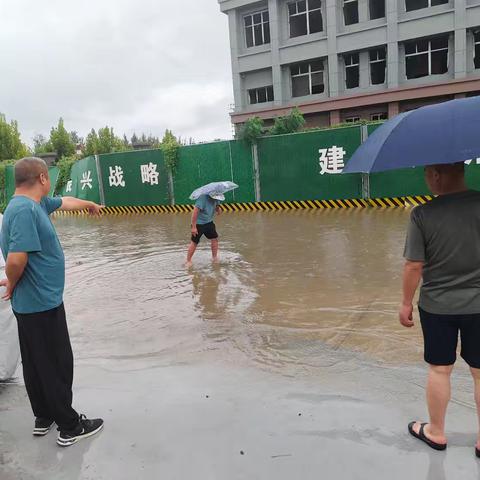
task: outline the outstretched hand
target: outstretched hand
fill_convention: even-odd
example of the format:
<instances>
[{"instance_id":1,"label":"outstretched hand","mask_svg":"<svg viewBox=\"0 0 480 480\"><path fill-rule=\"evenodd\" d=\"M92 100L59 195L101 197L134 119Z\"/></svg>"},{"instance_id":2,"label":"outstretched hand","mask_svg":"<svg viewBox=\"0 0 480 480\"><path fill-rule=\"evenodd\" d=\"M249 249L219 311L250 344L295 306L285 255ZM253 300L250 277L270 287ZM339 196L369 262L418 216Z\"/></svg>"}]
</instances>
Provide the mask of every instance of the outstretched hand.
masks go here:
<instances>
[{"instance_id":1,"label":"outstretched hand","mask_svg":"<svg viewBox=\"0 0 480 480\"><path fill-rule=\"evenodd\" d=\"M95 216L99 215L101 211L104 207L104 205L99 205L93 202L92 202L90 206L88 207L88 211L90 215L94 215Z\"/></svg>"},{"instance_id":2,"label":"outstretched hand","mask_svg":"<svg viewBox=\"0 0 480 480\"><path fill-rule=\"evenodd\" d=\"M413 305L409 304L411 305L402 305L399 312L399 320L401 324L405 327L410 328L414 326L413 315Z\"/></svg>"}]
</instances>

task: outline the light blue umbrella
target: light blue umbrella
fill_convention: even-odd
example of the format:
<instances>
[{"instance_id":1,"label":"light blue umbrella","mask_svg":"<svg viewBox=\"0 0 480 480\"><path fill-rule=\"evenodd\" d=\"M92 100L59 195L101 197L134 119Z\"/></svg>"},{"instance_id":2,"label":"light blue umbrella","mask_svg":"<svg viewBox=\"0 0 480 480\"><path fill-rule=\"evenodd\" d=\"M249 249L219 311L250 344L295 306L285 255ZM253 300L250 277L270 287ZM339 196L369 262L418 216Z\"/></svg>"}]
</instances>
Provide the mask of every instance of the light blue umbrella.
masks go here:
<instances>
[{"instance_id":1,"label":"light blue umbrella","mask_svg":"<svg viewBox=\"0 0 480 480\"><path fill-rule=\"evenodd\" d=\"M370 173L412 167L422 167L427 165L455 163L474 159L480 157L480 96L470 98L455 100L421 108L398 115L375 130L357 150L349 161L342 173Z\"/></svg>"},{"instance_id":2,"label":"light blue umbrella","mask_svg":"<svg viewBox=\"0 0 480 480\"><path fill-rule=\"evenodd\" d=\"M228 181L223 181L221 182L214 182L203 186L195 190L190 196L190 200L196 200L203 195L207 195L218 200L225 200L224 194L237 188L238 188L238 185L232 182Z\"/></svg>"}]
</instances>

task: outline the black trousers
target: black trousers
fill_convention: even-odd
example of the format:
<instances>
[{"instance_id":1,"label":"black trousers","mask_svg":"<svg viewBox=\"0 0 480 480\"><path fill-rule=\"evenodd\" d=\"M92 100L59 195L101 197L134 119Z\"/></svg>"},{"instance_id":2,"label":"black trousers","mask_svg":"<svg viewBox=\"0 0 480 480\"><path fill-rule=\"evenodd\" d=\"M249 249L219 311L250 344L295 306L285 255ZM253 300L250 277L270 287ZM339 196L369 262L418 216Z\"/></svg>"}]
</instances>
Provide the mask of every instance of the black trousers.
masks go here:
<instances>
[{"instance_id":1,"label":"black trousers","mask_svg":"<svg viewBox=\"0 0 480 480\"><path fill-rule=\"evenodd\" d=\"M63 303L59 307L45 312L26 314L14 313L17 319L24 378L27 392L35 417L54 420L62 431L74 429L78 425L79 416L72 406L73 357Z\"/></svg>"}]
</instances>

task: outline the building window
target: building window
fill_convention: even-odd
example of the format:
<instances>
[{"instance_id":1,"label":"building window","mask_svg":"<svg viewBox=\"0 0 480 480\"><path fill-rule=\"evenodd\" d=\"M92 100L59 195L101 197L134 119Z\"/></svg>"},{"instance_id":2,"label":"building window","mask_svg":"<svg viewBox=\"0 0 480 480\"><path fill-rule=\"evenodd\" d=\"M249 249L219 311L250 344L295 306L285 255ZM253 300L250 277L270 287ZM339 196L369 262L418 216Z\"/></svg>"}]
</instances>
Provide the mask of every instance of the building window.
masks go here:
<instances>
[{"instance_id":1,"label":"building window","mask_svg":"<svg viewBox=\"0 0 480 480\"><path fill-rule=\"evenodd\" d=\"M386 49L384 47L377 49L369 51L370 65L370 74L371 84L374 85L384 84L386 75Z\"/></svg>"},{"instance_id":2,"label":"building window","mask_svg":"<svg viewBox=\"0 0 480 480\"><path fill-rule=\"evenodd\" d=\"M358 0L344 0L344 21L345 25L355 24L359 22Z\"/></svg>"},{"instance_id":3,"label":"building window","mask_svg":"<svg viewBox=\"0 0 480 480\"><path fill-rule=\"evenodd\" d=\"M267 11L260 12L244 16L246 43L247 48L270 43L269 13L269 12Z\"/></svg>"},{"instance_id":4,"label":"building window","mask_svg":"<svg viewBox=\"0 0 480 480\"><path fill-rule=\"evenodd\" d=\"M385 17L385 0L369 0L369 10L370 18L371 20Z\"/></svg>"},{"instance_id":5,"label":"building window","mask_svg":"<svg viewBox=\"0 0 480 480\"><path fill-rule=\"evenodd\" d=\"M292 84L292 97L298 97L323 93L325 89L324 80L324 69L322 60L317 60L310 62L305 62L293 65L290 67Z\"/></svg>"},{"instance_id":6,"label":"building window","mask_svg":"<svg viewBox=\"0 0 480 480\"><path fill-rule=\"evenodd\" d=\"M373 121L379 121L386 120L388 119L388 115L386 112L383 112L379 113L375 113L370 115L370 120Z\"/></svg>"},{"instance_id":7,"label":"building window","mask_svg":"<svg viewBox=\"0 0 480 480\"><path fill-rule=\"evenodd\" d=\"M316 33L323 31L323 22L321 8L321 0L301 0L288 4L289 21L291 38Z\"/></svg>"},{"instance_id":8,"label":"building window","mask_svg":"<svg viewBox=\"0 0 480 480\"><path fill-rule=\"evenodd\" d=\"M274 95L273 86L265 86L267 87L262 87L248 90L249 100L250 104L254 104L270 102L274 101Z\"/></svg>"},{"instance_id":9,"label":"building window","mask_svg":"<svg viewBox=\"0 0 480 480\"><path fill-rule=\"evenodd\" d=\"M405 7L407 12L410 11L426 8L439 5L448 3L449 0L405 0Z\"/></svg>"},{"instance_id":10,"label":"building window","mask_svg":"<svg viewBox=\"0 0 480 480\"><path fill-rule=\"evenodd\" d=\"M443 74L448 72L448 37L444 36L428 40L418 40L405 43L406 71L407 80L432 75Z\"/></svg>"},{"instance_id":11,"label":"building window","mask_svg":"<svg viewBox=\"0 0 480 480\"><path fill-rule=\"evenodd\" d=\"M475 69L480 69L480 31L476 31L475 33L474 31L474 65Z\"/></svg>"},{"instance_id":12,"label":"building window","mask_svg":"<svg viewBox=\"0 0 480 480\"><path fill-rule=\"evenodd\" d=\"M359 53L348 54L344 55L345 68L345 72L346 88L350 89L359 87Z\"/></svg>"},{"instance_id":13,"label":"building window","mask_svg":"<svg viewBox=\"0 0 480 480\"><path fill-rule=\"evenodd\" d=\"M360 120L362 119L358 116L352 116L350 117L346 117L344 121L347 123L354 123L362 121Z\"/></svg>"}]
</instances>

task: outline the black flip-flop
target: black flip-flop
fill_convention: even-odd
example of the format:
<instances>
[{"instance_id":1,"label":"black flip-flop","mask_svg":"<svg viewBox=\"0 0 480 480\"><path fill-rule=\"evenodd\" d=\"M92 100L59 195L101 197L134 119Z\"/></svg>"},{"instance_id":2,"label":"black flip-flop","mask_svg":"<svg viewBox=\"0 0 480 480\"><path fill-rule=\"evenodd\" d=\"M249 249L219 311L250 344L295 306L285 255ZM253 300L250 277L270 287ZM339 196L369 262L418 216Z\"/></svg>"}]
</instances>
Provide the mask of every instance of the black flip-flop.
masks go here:
<instances>
[{"instance_id":1,"label":"black flip-flop","mask_svg":"<svg viewBox=\"0 0 480 480\"><path fill-rule=\"evenodd\" d=\"M427 444L431 448L439 451L443 451L447 448L447 444L440 444L433 441L428 438L425 434L424 429L427 423L421 423L420 426L419 433L417 433L413 430L413 426L418 422L413 421L408 426L408 430L411 435Z\"/></svg>"},{"instance_id":2,"label":"black flip-flop","mask_svg":"<svg viewBox=\"0 0 480 480\"><path fill-rule=\"evenodd\" d=\"M480 449L476 448L475 449L476 457L480 458Z\"/></svg>"}]
</instances>

